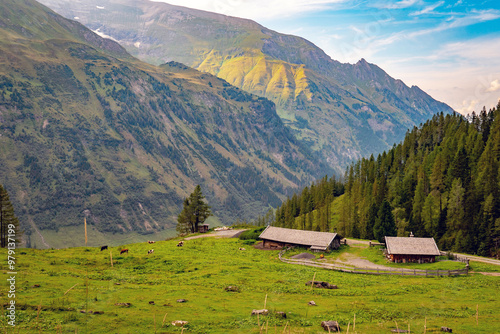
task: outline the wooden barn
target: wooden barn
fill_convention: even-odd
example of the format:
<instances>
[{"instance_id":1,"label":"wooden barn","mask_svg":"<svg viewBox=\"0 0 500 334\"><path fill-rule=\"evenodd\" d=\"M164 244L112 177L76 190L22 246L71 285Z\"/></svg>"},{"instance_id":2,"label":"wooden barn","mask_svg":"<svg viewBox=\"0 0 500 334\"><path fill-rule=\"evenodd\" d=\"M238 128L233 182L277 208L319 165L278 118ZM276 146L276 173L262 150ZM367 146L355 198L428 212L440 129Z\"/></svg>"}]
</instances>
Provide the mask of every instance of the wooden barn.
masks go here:
<instances>
[{"instance_id":1,"label":"wooden barn","mask_svg":"<svg viewBox=\"0 0 500 334\"><path fill-rule=\"evenodd\" d=\"M343 238L336 233L321 232L300 230L269 226L260 234L259 238L263 240L263 248L280 249L286 246L290 247L293 246L306 247L313 251L323 252L333 249L337 249L340 245L340 240Z\"/></svg>"},{"instance_id":2,"label":"wooden barn","mask_svg":"<svg viewBox=\"0 0 500 334\"><path fill-rule=\"evenodd\" d=\"M415 262L422 263L435 262L435 257L440 255L440 252L433 238L400 237L390 237L386 236L385 238L387 258L390 258L393 262L400 263Z\"/></svg>"},{"instance_id":3,"label":"wooden barn","mask_svg":"<svg viewBox=\"0 0 500 334\"><path fill-rule=\"evenodd\" d=\"M205 233L209 231L209 224L203 224L198 226L198 232L201 233Z\"/></svg>"}]
</instances>

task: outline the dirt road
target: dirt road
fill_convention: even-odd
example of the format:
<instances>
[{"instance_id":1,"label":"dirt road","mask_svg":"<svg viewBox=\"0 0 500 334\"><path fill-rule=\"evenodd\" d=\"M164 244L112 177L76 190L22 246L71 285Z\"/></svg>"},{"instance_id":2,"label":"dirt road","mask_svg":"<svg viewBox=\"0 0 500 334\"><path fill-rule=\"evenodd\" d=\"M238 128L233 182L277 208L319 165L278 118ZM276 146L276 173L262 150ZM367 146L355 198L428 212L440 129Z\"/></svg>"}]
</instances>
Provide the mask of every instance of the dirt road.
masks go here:
<instances>
[{"instance_id":1,"label":"dirt road","mask_svg":"<svg viewBox=\"0 0 500 334\"><path fill-rule=\"evenodd\" d=\"M239 229L237 230L230 230L216 231L209 233L202 234L195 236L185 238L185 240L190 240L199 238L210 237L214 237L227 238L236 237L238 236L246 230Z\"/></svg>"}]
</instances>

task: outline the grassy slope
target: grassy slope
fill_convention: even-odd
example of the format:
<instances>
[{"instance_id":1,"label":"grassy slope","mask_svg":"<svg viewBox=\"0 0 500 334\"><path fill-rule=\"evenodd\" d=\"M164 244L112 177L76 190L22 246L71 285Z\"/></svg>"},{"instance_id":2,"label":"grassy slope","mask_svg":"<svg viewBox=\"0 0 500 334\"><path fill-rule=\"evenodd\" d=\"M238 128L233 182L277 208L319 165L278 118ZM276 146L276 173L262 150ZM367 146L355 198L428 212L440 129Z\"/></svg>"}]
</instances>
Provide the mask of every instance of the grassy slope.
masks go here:
<instances>
[{"instance_id":1,"label":"grassy slope","mask_svg":"<svg viewBox=\"0 0 500 334\"><path fill-rule=\"evenodd\" d=\"M156 324L157 333L178 333L182 330L171 326L162 327L163 319L167 325L174 320L188 320L187 333L259 333L258 320L261 325L268 321L270 333L276 325L280 333L286 323L292 328L291 333L323 333L319 323L324 320L338 320L344 331L356 314L356 333L386 333L397 324L401 328L411 327L412 333L422 333L425 320L428 332L445 325L460 333L491 333L500 331L500 308L496 297L500 284L498 277L475 275L459 277L424 278L357 275L284 264L277 259L278 251L261 251L245 245L240 240L204 238L186 241L184 247L176 247L177 240L164 241L151 245L145 243L125 245L130 251L128 255L118 256L119 247L112 248L114 267L110 268L109 251L100 252L98 248L75 248L59 250L18 250L17 269L17 301L18 331L52 333L61 325L63 332L136 333L154 333ZM284 321L273 317L251 317L251 310L263 308L267 295L267 309L287 312L288 318ZM323 280L339 286L338 290L312 290L304 284L314 276L318 280ZM104 311L101 315L82 314L78 311L86 309L86 299L89 310ZM224 288L230 285L240 287L240 293L225 292ZM479 305L479 326L475 321L476 305ZM132 303L131 307L116 306L115 303ZM309 300L314 300L318 306L307 307ZM85 285L88 277L89 290L87 299ZM350 251L348 247L330 257ZM37 322L37 307L41 304L41 312ZM187 299L188 303L176 303L180 298ZM150 248L156 249L153 255L146 254ZM243 246L245 251L237 250Z\"/></svg>"},{"instance_id":2,"label":"grassy slope","mask_svg":"<svg viewBox=\"0 0 500 334\"><path fill-rule=\"evenodd\" d=\"M168 235L162 230L174 226L183 198L189 195L196 184L200 184L216 216L225 224L231 224L237 218L252 219L272 205L276 206L285 193L329 171L307 148L300 146L281 122L271 102L248 94L211 75L205 74L178 64L171 64L158 67L135 60L116 43L102 39L77 22L66 20L34 1L5 1L0 4L0 164L0 181L8 190L26 230L33 226L32 245L45 246L34 227L43 233L60 229L57 234L49 232L45 238L50 247L64 247L70 244L60 236L74 235L70 228L82 223L84 214L100 232L111 232L103 239L115 241L125 237L110 234L124 232L143 233L128 241L140 241L150 237L148 233L159 233L162 239ZM316 166L324 166L320 173Z\"/></svg>"}]
</instances>

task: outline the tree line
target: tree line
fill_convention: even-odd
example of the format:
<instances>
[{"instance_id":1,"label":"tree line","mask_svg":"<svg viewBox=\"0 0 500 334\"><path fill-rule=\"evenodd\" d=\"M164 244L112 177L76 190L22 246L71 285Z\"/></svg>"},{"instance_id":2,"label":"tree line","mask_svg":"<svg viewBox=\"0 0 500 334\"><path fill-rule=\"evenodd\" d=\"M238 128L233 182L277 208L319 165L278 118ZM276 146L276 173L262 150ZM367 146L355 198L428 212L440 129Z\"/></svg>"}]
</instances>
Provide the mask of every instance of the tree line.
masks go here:
<instances>
[{"instance_id":1,"label":"tree line","mask_svg":"<svg viewBox=\"0 0 500 334\"><path fill-rule=\"evenodd\" d=\"M343 236L383 241L384 235L407 236L412 232L416 237L434 237L440 249L490 256L500 256L500 104L488 111L484 108L478 114L474 113L467 117L457 114L438 114L424 124L407 132L404 141L378 156L361 159L347 168L343 180L325 178L303 189L301 193L287 199L276 210L274 220L270 223L275 226L320 231L336 231ZM338 212L332 212L331 202L340 196ZM338 223L332 224L332 214L339 215ZM258 222L270 220L261 218Z\"/></svg>"},{"instance_id":2,"label":"tree line","mask_svg":"<svg viewBox=\"0 0 500 334\"><path fill-rule=\"evenodd\" d=\"M19 221L15 214L9 195L6 189L0 184L0 247L6 248L14 239L15 243L19 243L21 239L22 233L19 227Z\"/></svg>"},{"instance_id":3,"label":"tree line","mask_svg":"<svg viewBox=\"0 0 500 334\"><path fill-rule=\"evenodd\" d=\"M275 226L298 229L320 231L329 231L332 212L329 204L337 197L344 193L344 186L343 181L334 176L329 178L325 177L313 183L309 187L305 187L300 194L295 194L283 202L276 210L273 225ZM256 221L262 221L261 217Z\"/></svg>"}]
</instances>

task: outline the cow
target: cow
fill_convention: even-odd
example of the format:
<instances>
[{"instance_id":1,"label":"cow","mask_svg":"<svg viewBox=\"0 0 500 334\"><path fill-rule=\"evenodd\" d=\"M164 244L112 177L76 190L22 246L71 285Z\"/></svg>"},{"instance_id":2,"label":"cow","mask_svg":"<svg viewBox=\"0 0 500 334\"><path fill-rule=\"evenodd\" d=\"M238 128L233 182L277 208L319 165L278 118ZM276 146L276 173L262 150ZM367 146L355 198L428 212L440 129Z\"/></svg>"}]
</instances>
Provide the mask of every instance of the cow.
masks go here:
<instances>
[{"instance_id":1,"label":"cow","mask_svg":"<svg viewBox=\"0 0 500 334\"><path fill-rule=\"evenodd\" d=\"M179 241L179 244L178 242L177 247L182 247L183 245L183 241Z\"/></svg>"},{"instance_id":2,"label":"cow","mask_svg":"<svg viewBox=\"0 0 500 334\"><path fill-rule=\"evenodd\" d=\"M106 244L105 246L101 246L101 250L100 248L101 251L108 249L108 247Z\"/></svg>"},{"instance_id":3,"label":"cow","mask_svg":"<svg viewBox=\"0 0 500 334\"><path fill-rule=\"evenodd\" d=\"M124 253L127 253L127 255L129 250L127 249L123 249L120 251L120 255Z\"/></svg>"},{"instance_id":4,"label":"cow","mask_svg":"<svg viewBox=\"0 0 500 334\"><path fill-rule=\"evenodd\" d=\"M156 242L154 241L147 241L148 244L153 244Z\"/></svg>"},{"instance_id":5,"label":"cow","mask_svg":"<svg viewBox=\"0 0 500 334\"><path fill-rule=\"evenodd\" d=\"M153 253L154 251L154 249L152 249L148 251L148 255Z\"/></svg>"}]
</instances>

